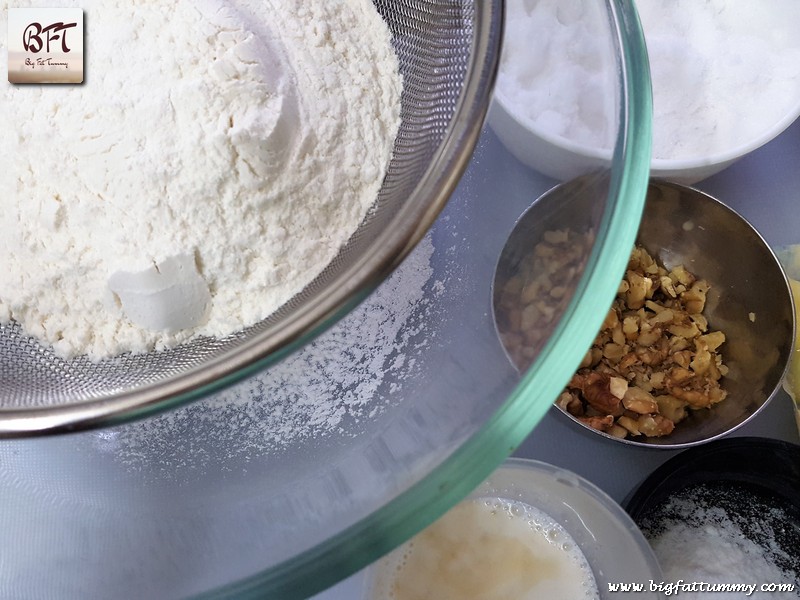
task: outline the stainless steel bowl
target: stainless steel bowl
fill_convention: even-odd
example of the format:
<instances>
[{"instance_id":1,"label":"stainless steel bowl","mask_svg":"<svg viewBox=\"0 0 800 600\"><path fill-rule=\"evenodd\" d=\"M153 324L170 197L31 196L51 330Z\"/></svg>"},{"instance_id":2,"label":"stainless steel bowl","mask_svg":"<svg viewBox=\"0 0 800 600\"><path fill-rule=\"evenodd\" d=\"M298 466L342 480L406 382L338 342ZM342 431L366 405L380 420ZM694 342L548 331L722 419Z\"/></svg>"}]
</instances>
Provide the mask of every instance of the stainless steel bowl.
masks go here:
<instances>
[{"instance_id":1,"label":"stainless steel bowl","mask_svg":"<svg viewBox=\"0 0 800 600\"><path fill-rule=\"evenodd\" d=\"M728 398L708 409L689 411L689 416L677 424L673 432L663 437L618 438L590 427L557 406L553 407L588 432L630 445L668 449L687 447L711 441L735 430L754 416L775 394L787 369L793 346L795 319L791 289L778 259L760 234L741 216L718 200L695 189L671 182L653 181L649 185L645 209L636 241L668 269L681 264L711 285L704 312L711 329L724 331L727 339L721 349L723 360L730 370L722 382ZM520 256L536 245L547 230L562 228L582 229L581 221L591 206L591 197L598 192L579 180L574 180L553 189L537 202L552 205L555 219L534 221L525 214L516 225L498 265L498 276L506 280L516 267ZM545 343L548 330L544 327L532 343ZM520 368L520 357L510 353L510 357ZM551 306L558 305L559 298L547 298ZM606 305L598 305L598 311L608 310Z\"/></svg>"}]
</instances>

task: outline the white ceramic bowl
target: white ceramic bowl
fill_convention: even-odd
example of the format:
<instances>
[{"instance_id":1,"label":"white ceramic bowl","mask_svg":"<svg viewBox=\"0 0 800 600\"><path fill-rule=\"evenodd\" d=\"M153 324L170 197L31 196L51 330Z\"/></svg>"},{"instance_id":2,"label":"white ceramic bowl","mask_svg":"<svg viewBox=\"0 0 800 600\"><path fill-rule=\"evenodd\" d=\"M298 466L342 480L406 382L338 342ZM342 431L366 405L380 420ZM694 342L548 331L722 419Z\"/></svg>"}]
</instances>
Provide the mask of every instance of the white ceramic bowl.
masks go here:
<instances>
[{"instance_id":1,"label":"white ceramic bowl","mask_svg":"<svg viewBox=\"0 0 800 600\"><path fill-rule=\"evenodd\" d=\"M592 483L572 472L536 460L512 458L506 460L489 478L470 495L470 499L498 499L524 503L545 513L565 529L579 547L591 567L601 600L618 599L619 592L611 592L608 585L622 582L643 584L644 590L635 596L642 600L649 600L661 597L650 589L650 580L659 583L663 580L658 562L649 544L637 526L620 505ZM371 600L385 600L387 575L391 575L396 564L391 555L372 567L366 578L365 596ZM406 547L402 547L394 552L403 553Z\"/></svg>"},{"instance_id":2,"label":"white ceramic bowl","mask_svg":"<svg viewBox=\"0 0 800 600\"><path fill-rule=\"evenodd\" d=\"M800 17L800 5L789 0L774 0L766 6L742 3L735 10L720 1L669 8L662 2L639 2L638 6L650 58L642 67L652 71L653 101L653 143L651 176L689 185L713 175L778 136L800 116L800 38L794 25ZM597 51L608 36L601 35L602 18L582 4L541 0L532 7L526 3L508 4L501 65L488 122L500 140L520 162L550 177L565 181L611 164L614 130L607 124L613 121L613 89L606 77L609 70L601 58L611 53Z\"/></svg>"},{"instance_id":3,"label":"white ceramic bowl","mask_svg":"<svg viewBox=\"0 0 800 600\"><path fill-rule=\"evenodd\" d=\"M488 115L488 123L503 144L520 162L549 177L562 181L566 181L596 170L608 168L612 159L612 150L585 146L566 138L556 136L537 129L515 113L513 108L508 106L508 101L495 94ZM800 99L796 106L782 118L759 136L740 146L708 156L682 159L651 158L651 177L690 185L716 174L775 138L791 125L800 115Z\"/></svg>"},{"instance_id":4,"label":"white ceramic bowl","mask_svg":"<svg viewBox=\"0 0 800 600\"><path fill-rule=\"evenodd\" d=\"M774 139L790 126L800 115L800 98L796 105L780 119L758 136L743 144L715 154L696 158L680 159L652 158L651 163L651 177L669 180L687 185L691 185L723 170L748 154L754 151Z\"/></svg>"},{"instance_id":5,"label":"white ceramic bowl","mask_svg":"<svg viewBox=\"0 0 800 600\"><path fill-rule=\"evenodd\" d=\"M537 129L518 115L499 94L495 93L490 106L487 121L494 132L503 144L520 162L542 174L561 181L567 181L596 170L608 168L611 164L612 150L585 146L566 138L556 136Z\"/></svg>"}]
</instances>

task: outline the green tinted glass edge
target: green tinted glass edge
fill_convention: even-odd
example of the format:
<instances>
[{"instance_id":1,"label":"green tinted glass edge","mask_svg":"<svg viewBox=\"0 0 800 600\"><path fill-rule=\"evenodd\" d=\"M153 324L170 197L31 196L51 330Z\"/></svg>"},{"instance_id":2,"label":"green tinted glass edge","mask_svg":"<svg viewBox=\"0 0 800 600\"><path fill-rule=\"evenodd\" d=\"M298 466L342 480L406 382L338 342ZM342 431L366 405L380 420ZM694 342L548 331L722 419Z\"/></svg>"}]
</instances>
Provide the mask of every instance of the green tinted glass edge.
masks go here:
<instances>
[{"instance_id":1,"label":"green tinted glass edge","mask_svg":"<svg viewBox=\"0 0 800 600\"><path fill-rule=\"evenodd\" d=\"M615 294L636 236L644 205L649 175L652 133L652 95L644 35L632 0L607 0L609 12L616 17L620 50L622 54L623 93L629 102L622 104L620 120L628 125L620 131L615 150L614 163L620 166L612 171L607 209L599 228L597 240L575 297L538 361L522 378L507 400L487 423L459 449L421 481L377 511L325 542L264 572L204 594L200 598L278 598L286 600L311 596L356 572L416 534L465 497L511 454L541 420L582 359L571 354L574 347L589 347L605 316L577 300L588 296L610 304Z\"/></svg>"}]
</instances>

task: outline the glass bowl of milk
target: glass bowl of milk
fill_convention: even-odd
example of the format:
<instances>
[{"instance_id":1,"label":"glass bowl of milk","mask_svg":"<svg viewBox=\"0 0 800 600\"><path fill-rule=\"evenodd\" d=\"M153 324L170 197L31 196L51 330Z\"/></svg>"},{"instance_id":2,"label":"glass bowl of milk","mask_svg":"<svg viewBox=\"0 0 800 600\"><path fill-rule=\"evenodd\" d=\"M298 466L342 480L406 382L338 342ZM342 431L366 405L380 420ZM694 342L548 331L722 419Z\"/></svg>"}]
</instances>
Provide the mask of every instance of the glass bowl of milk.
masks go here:
<instances>
[{"instance_id":1,"label":"glass bowl of milk","mask_svg":"<svg viewBox=\"0 0 800 600\"><path fill-rule=\"evenodd\" d=\"M572 472L535 460L513 458L508 460L467 498L422 532L373 565L366 581L365 598L372 600L471 600L529 599L568 600L604 600L619 597L619 591L635 591L639 599L658 598L663 577L655 555L637 526L622 508L598 487Z\"/></svg>"}]
</instances>

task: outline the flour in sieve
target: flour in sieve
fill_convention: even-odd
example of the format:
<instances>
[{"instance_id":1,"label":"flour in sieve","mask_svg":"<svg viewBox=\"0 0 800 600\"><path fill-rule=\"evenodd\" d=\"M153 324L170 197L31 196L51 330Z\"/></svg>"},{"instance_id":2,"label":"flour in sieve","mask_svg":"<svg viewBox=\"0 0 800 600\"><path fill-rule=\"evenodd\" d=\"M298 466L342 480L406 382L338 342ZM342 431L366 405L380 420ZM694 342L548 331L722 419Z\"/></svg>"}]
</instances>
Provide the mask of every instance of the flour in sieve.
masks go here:
<instances>
[{"instance_id":1,"label":"flour in sieve","mask_svg":"<svg viewBox=\"0 0 800 600\"><path fill-rule=\"evenodd\" d=\"M400 392L406 378L415 376L420 365L415 365L415 356L430 343L432 334L425 325L430 316L432 297L442 293L443 283L432 280L431 258L434 248L429 236L423 239L398 269L365 301L336 325L304 348L268 370L228 390L171 412L140 422L91 434L98 446L129 469L158 477L173 477L186 470L232 468L265 455L279 454L288 446L336 435L353 435L383 411L392 396Z\"/></svg>"},{"instance_id":2,"label":"flour in sieve","mask_svg":"<svg viewBox=\"0 0 800 600\"><path fill-rule=\"evenodd\" d=\"M401 83L388 29L370 0L149 0L63 0L59 6L80 6L86 15L86 82L81 86L5 84L0 93L0 265L0 323L19 321L27 333L52 345L61 357L86 354L93 358L169 347L201 335L221 337L265 318L319 274L356 229L377 197L398 130ZM6 46L8 0L0 0L0 45ZM32 6L50 6L49 0L33 0Z\"/></svg>"}]
</instances>

